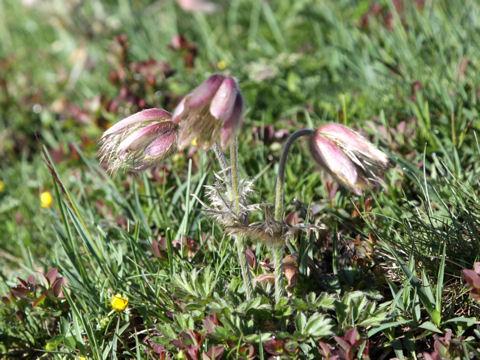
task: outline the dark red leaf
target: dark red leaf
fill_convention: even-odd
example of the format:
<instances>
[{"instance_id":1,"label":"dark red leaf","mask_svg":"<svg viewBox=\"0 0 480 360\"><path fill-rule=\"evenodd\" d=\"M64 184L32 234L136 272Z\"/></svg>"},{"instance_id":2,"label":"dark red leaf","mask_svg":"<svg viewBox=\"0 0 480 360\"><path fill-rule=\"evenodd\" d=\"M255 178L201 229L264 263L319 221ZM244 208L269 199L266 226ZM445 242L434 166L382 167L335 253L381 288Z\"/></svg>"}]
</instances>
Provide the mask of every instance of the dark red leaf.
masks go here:
<instances>
[{"instance_id":1,"label":"dark red leaf","mask_svg":"<svg viewBox=\"0 0 480 360\"><path fill-rule=\"evenodd\" d=\"M203 337L199 332L195 330L187 329L186 332L190 337L194 344L198 345L200 346L203 342L206 336L207 335L203 335Z\"/></svg>"},{"instance_id":2,"label":"dark red leaf","mask_svg":"<svg viewBox=\"0 0 480 360\"><path fill-rule=\"evenodd\" d=\"M356 340L357 342L358 331L355 329L357 328L351 328L345 333L344 338L345 340L351 344L355 344Z\"/></svg>"},{"instance_id":3,"label":"dark red leaf","mask_svg":"<svg viewBox=\"0 0 480 360\"><path fill-rule=\"evenodd\" d=\"M24 297L33 293L28 289L21 286L17 286L12 288L11 289L11 290L14 296L18 298L19 297Z\"/></svg>"},{"instance_id":4,"label":"dark red leaf","mask_svg":"<svg viewBox=\"0 0 480 360\"><path fill-rule=\"evenodd\" d=\"M319 341L318 344L320 348L319 351L322 356L327 357L332 354L331 350L330 349L330 345L326 343Z\"/></svg>"},{"instance_id":5,"label":"dark red leaf","mask_svg":"<svg viewBox=\"0 0 480 360\"><path fill-rule=\"evenodd\" d=\"M203 353L203 359L208 360L217 360L221 358L222 357L225 350L223 346L213 346L215 347L211 347L204 355Z\"/></svg>"},{"instance_id":6,"label":"dark red leaf","mask_svg":"<svg viewBox=\"0 0 480 360\"><path fill-rule=\"evenodd\" d=\"M216 312L212 312L214 313L211 315L206 316L203 321L206 329L207 333L212 334L213 334L215 330L214 330L219 324L219 323Z\"/></svg>"},{"instance_id":7,"label":"dark red leaf","mask_svg":"<svg viewBox=\"0 0 480 360\"><path fill-rule=\"evenodd\" d=\"M182 340L176 339L170 341L171 345L172 345L178 348L179 349L184 349L185 347L185 346Z\"/></svg>"},{"instance_id":8,"label":"dark red leaf","mask_svg":"<svg viewBox=\"0 0 480 360\"><path fill-rule=\"evenodd\" d=\"M66 279L64 278L58 278L60 279L56 279L52 287L53 295L57 298L65 298L62 287L66 286Z\"/></svg>"},{"instance_id":9,"label":"dark red leaf","mask_svg":"<svg viewBox=\"0 0 480 360\"><path fill-rule=\"evenodd\" d=\"M256 257L254 253L249 249L247 249L246 252L247 261L249 265L251 268L255 268L256 266Z\"/></svg>"},{"instance_id":10,"label":"dark red leaf","mask_svg":"<svg viewBox=\"0 0 480 360\"><path fill-rule=\"evenodd\" d=\"M47 273L45 276L48 281L49 286L51 286L57 278L58 274L58 269L56 268L51 268Z\"/></svg>"},{"instance_id":11,"label":"dark red leaf","mask_svg":"<svg viewBox=\"0 0 480 360\"><path fill-rule=\"evenodd\" d=\"M297 211L292 211L285 217L285 221L288 225L293 226L298 225L299 221L299 215Z\"/></svg>"},{"instance_id":12,"label":"dark red leaf","mask_svg":"<svg viewBox=\"0 0 480 360\"><path fill-rule=\"evenodd\" d=\"M161 253L159 247L159 243L157 241L153 241L151 245L152 249L152 253L153 253L155 257L159 258L161 257Z\"/></svg>"},{"instance_id":13,"label":"dark red leaf","mask_svg":"<svg viewBox=\"0 0 480 360\"><path fill-rule=\"evenodd\" d=\"M271 339L263 343L263 348L264 346L265 351L272 355L279 355L283 354L284 350L283 349L284 345L283 342L275 339Z\"/></svg>"},{"instance_id":14,"label":"dark red leaf","mask_svg":"<svg viewBox=\"0 0 480 360\"><path fill-rule=\"evenodd\" d=\"M468 283L471 286L476 289L480 289L480 277L474 270L468 269L463 269L462 272L462 274L464 278Z\"/></svg>"},{"instance_id":15,"label":"dark red leaf","mask_svg":"<svg viewBox=\"0 0 480 360\"><path fill-rule=\"evenodd\" d=\"M34 275L30 275L27 280L29 284L36 286L37 285L37 281L35 276Z\"/></svg>"},{"instance_id":16,"label":"dark red leaf","mask_svg":"<svg viewBox=\"0 0 480 360\"><path fill-rule=\"evenodd\" d=\"M334 336L335 341L336 341L341 348L345 350L347 353L351 346L351 344L350 344L342 338L338 336Z\"/></svg>"},{"instance_id":17,"label":"dark red leaf","mask_svg":"<svg viewBox=\"0 0 480 360\"><path fill-rule=\"evenodd\" d=\"M18 277L17 276L17 280L23 285L23 287L27 288L29 287L27 282L26 282L22 279Z\"/></svg>"},{"instance_id":18,"label":"dark red leaf","mask_svg":"<svg viewBox=\"0 0 480 360\"><path fill-rule=\"evenodd\" d=\"M185 352L186 356L188 360L199 360L200 352L200 347L197 345L192 344L188 346Z\"/></svg>"}]
</instances>

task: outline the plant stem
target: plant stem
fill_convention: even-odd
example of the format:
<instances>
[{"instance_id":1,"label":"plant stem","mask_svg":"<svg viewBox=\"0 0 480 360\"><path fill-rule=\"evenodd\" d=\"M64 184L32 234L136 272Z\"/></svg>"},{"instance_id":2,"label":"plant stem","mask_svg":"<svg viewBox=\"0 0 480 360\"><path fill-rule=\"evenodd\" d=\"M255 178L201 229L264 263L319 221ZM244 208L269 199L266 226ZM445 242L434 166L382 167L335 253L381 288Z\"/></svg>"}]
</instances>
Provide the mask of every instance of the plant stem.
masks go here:
<instances>
[{"instance_id":1,"label":"plant stem","mask_svg":"<svg viewBox=\"0 0 480 360\"><path fill-rule=\"evenodd\" d=\"M219 162L223 172L224 172L226 176L229 168L225 155L222 150L220 146L217 141L215 141L212 147L213 150Z\"/></svg>"},{"instance_id":2,"label":"plant stem","mask_svg":"<svg viewBox=\"0 0 480 360\"><path fill-rule=\"evenodd\" d=\"M282 262L284 250L284 244L280 245L274 244L272 247L274 265L275 285L274 291L275 299L275 304L278 304L280 299L284 294L283 284L282 269Z\"/></svg>"},{"instance_id":3,"label":"plant stem","mask_svg":"<svg viewBox=\"0 0 480 360\"><path fill-rule=\"evenodd\" d=\"M231 178L232 194L232 198L234 207L234 211L238 216L239 210L239 200L238 177L238 139L236 135L234 139L231 143L230 149L231 165Z\"/></svg>"},{"instance_id":4,"label":"plant stem","mask_svg":"<svg viewBox=\"0 0 480 360\"><path fill-rule=\"evenodd\" d=\"M239 191L238 168L238 139L236 135L233 142L232 140L230 149L231 163L231 185L233 205L235 214L239 215L240 209L239 199L240 197ZM236 243L238 256L242 274L243 281L245 285L247 299L251 299L253 296L253 288L251 276L248 266L246 252L246 248L243 236L237 235L234 236Z\"/></svg>"},{"instance_id":5,"label":"plant stem","mask_svg":"<svg viewBox=\"0 0 480 360\"><path fill-rule=\"evenodd\" d=\"M294 141L300 137L312 134L314 130L306 129L301 129L293 133L287 140L283 147L277 175L276 183L275 206L275 210L274 214L276 222L282 219L283 206L284 194L284 185L286 165L287 158L290 148Z\"/></svg>"},{"instance_id":6,"label":"plant stem","mask_svg":"<svg viewBox=\"0 0 480 360\"><path fill-rule=\"evenodd\" d=\"M295 132L289 137L283 147L277 174L276 184L275 205L274 217L276 221L282 221L284 194L284 187L286 164L287 158L290 148L294 141L300 137L312 134L314 130L307 129L303 129ZM282 262L284 250L284 244L280 244L278 245L273 245L273 250L272 248L275 270L274 268L275 280L275 303L278 303L283 294Z\"/></svg>"},{"instance_id":7,"label":"plant stem","mask_svg":"<svg viewBox=\"0 0 480 360\"><path fill-rule=\"evenodd\" d=\"M248 265L246 254L246 246L242 235L234 235L235 239L237 248L237 253L239 261L241 267L242 277L245 284L246 296L247 300L253 299L253 288L251 274Z\"/></svg>"}]
</instances>

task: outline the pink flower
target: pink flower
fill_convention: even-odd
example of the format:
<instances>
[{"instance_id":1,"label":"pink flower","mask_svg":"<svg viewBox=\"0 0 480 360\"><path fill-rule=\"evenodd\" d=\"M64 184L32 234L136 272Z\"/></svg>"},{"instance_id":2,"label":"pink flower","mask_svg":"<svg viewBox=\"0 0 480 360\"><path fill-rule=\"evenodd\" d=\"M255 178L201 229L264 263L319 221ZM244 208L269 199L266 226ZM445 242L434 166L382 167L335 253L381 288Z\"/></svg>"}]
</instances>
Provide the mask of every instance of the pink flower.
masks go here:
<instances>
[{"instance_id":1,"label":"pink flower","mask_svg":"<svg viewBox=\"0 0 480 360\"><path fill-rule=\"evenodd\" d=\"M220 75L213 75L182 99L174 111L172 118L173 122L178 123L180 127L180 131L178 139L178 147L181 149L185 148L195 141L198 146L207 151L220 136L222 147L226 147L231 137L235 132L240 124L243 107L243 99L239 90L236 82L233 78Z\"/></svg>"},{"instance_id":2,"label":"pink flower","mask_svg":"<svg viewBox=\"0 0 480 360\"><path fill-rule=\"evenodd\" d=\"M177 0L178 5L185 11L189 12L212 13L216 11L217 11L218 7L216 4L205 0Z\"/></svg>"},{"instance_id":3,"label":"pink flower","mask_svg":"<svg viewBox=\"0 0 480 360\"><path fill-rule=\"evenodd\" d=\"M362 136L353 130L343 125L330 123L332 124L325 124L316 130L323 136L333 142L338 146L346 153L350 153L352 158L356 164L362 167L362 162L366 165L371 164L377 167L383 168L387 167L388 161L387 155L381 151L374 145Z\"/></svg>"},{"instance_id":4,"label":"pink flower","mask_svg":"<svg viewBox=\"0 0 480 360\"><path fill-rule=\"evenodd\" d=\"M357 194L362 194L365 189L369 188L372 182L382 182L376 171L387 167L388 163L388 158L386 155L358 133L345 126L337 124L326 124L317 129L310 138L310 150L312 155L317 162L343 186Z\"/></svg>"},{"instance_id":5,"label":"pink flower","mask_svg":"<svg viewBox=\"0 0 480 360\"><path fill-rule=\"evenodd\" d=\"M99 152L101 161L107 163L111 171L114 172L121 168L125 168L135 171L143 170L149 167L154 166L174 153L177 148L178 125L170 120L171 116L169 113L161 109L147 109L132 115L120 121L106 131L103 135L100 141L101 145Z\"/></svg>"}]
</instances>

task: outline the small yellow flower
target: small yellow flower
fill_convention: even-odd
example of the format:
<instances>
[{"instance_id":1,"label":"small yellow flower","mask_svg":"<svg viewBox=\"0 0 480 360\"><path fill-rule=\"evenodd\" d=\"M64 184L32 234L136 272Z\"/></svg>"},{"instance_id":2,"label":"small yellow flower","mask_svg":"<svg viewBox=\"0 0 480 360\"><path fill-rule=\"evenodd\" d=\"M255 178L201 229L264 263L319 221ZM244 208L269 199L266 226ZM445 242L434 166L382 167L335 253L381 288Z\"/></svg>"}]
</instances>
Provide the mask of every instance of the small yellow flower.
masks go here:
<instances>
[{"instance_id":1,"label":"small yellow flower","mask_svg":"<svg viewBox=\"0 0 480 360\"><path fill-rule=\"evenodd\" d=\"M196 147L198 145L197 138L195 138L191 141L191 145Z\"/></svg>"},{"instance_id":2,"label":"small yellow flower","mask_svg":"<svg viewBox=\"0 0 480 360\"><path fill-rule=\"evenodd\" d=\"M52 205L53 201L52 195L47 191L43 192L42 192L40 196L41 206L44 208L50 207Z\"/></svg>"},{"instance_id":3,"label":"small yellow flower","mask_svg":"<svg viewBox=\"0 0 480 360\"><path fill-rule=\"evenodd\" d=\"M0 180L0 192L4 192L3 191L5 187L5 183L4 182Z\"/></svg>"},{"instance_id":4,"label":"small yellow flower","mask_svg":"<svg viewBox=\"0 0 480 360\"><path fill-rule=\"evenodd\" d=\"M113 296L110 303L113 309L117 311L124 311L128 303L128 298L127 296L123 296L119 294L115 294L117 295Z\"/></svg>"},{"instance_id":5,"label":"small yellow flower","mask_svg":"<svg viewBox=\"0 0 480 360\"><path fill-rule=\"evenodd\" d=\"M228 65L226 61L222 60L218 62L217 67L221 70L225 69L227 66Z\"/></svg>"}]
</instances>

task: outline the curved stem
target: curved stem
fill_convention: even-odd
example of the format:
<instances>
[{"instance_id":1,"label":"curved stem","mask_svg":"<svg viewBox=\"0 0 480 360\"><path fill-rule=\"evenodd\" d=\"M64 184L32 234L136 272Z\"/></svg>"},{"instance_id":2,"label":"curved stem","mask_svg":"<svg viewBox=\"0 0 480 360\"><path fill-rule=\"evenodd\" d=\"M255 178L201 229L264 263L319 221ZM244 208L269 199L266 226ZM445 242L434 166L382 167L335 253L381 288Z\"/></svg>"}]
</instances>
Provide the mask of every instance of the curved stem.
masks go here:
<instances>
[{"instance_id":1,"label":"curved stem","mask_svg":"<svg viewBox=\"0 0 480 360\"><path fill-rule=\"evenodd\" d=\"M287 140L283 147L277 175L276 184L275 207L275 211L274 215L276 221L280 221L282 217L283 208L284 190L284 185L286 165L287 158L290 148L294 141L300 137L312 134L315 131L308 129L302 129L293 133Z\"/></svg>"},{"instance_id":2,"label":"curved stem","mask_svg":"<svg viewBox=\"0 0 480 360\"><path fill-rule=\"evenodd\" d=\"M238 215L240 211L240 197L239 190L238 167L238 139L235 135L234 141L232 141L230 149L231 163L231 187L234 212ZM247 299L251 299L253 296L253 288L251 276L247 260L246 251L246 247L243 236L237 235L235 237L237 249L237 253L241 269L243 281L245 285Z\"/></svg>"},{"instance_id":3,"label":"curved stem","mask_svg":"<svg viewBox=\"0 0 480 360\"><path fill-rule=\"evenodd\" d=\"M289 137L283 147L277 174L276 184L275 207L274 217L276 221L282 221L284 194L284 187L286 164L287 159L290 148L294 141L300 137L312 134L314 130L307 129L303 129L295 132ZM283 295L283 291L282 262L284 250L284 244L274 245L272 250L274 262L275 288L275 303L277 304Z\"/></svg>"}]
</instances>

